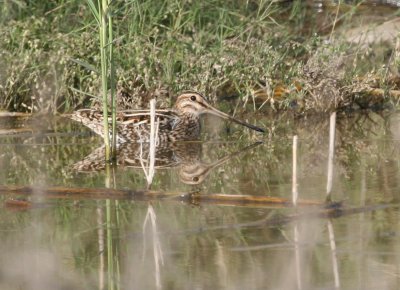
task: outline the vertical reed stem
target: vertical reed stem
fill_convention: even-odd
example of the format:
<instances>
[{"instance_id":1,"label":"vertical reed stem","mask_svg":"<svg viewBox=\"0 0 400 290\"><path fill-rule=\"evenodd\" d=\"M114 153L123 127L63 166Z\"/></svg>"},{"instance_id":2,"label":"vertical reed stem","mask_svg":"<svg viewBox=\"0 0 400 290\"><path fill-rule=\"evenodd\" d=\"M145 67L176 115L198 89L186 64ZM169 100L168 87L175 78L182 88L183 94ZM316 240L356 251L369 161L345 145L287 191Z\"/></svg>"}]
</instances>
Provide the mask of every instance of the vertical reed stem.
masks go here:
<instances>
[{"instance_id":1,"label":"vertical reed stem","mask_svg":"<svg viewBox=\"0 0 400 290\"><path fill-rule=\"evenodd\" d=\"M116 109L117 103L116 105L115 86L115 70L113 54L113 28L112 30L113 25L112 14L107 12L108 26L108 36L109 42L107 46L109 51L109 55L110 77L110 89L112 109L112 156L111 156L114 161L116 158L116 142L117 144L116 135ZM107 0L108 10L110 9L111 0Z\"/></svg>"},{"instance_id":2,"label":"vertical reed stem","mask_svg":"<svg viewBox=\"0 0 400 290\"><path fill-rule=\"evenodd\" d=\"M159 120L155 121L156 113L155 105L157 100L153 99L150 102L150 127L149 150L147 158L146 158L148 166L146 167L143 162L144 158L143 153L143 142L141 142L140 153L140 162L146 178L148 185L148 189L150 189L155 172L155 156L158 137L159 124Z\"/></svg>"},{"instance_id":3,"label":"vertical reed stem","mask_svg":"<svg viewBox=\"0 0 400 290\"><path fill-rule=\"evenodd\" d=\"M107 45L108 41L107 32L107 13L108 9L107 0L102 0L101 7L99 7L100 15L100 44L101 62L102 84L103 109L103 114L104 118L103 119L104 132L105 156L106 160L109 161L110 159L110 148L109 135L108 112L108 99L107 95L108 91L108 83L107 73L108 69L107 54Z\"/></svg>"},{"instance_id":4,"label":"vertical reed stem","mask_svg":"<svg viewBox=\"0 0 400 290\"><path fill-rule=\"evenodd\" d=\"M297 180L297 145L298 137L296 134L294 137L293 135L292 155L293 153L292 166L292 201L294 206L298 205L297 204L298 197Z\"/></svg>"},{"instance_id":5,"label":"vertical reed stem","mask_svg":"<svg viewBox=\"0 0 400 290\"><path fill-rule=\"evenodd\" d=\"M327 183L327 197L329 200L332 189L333 173L334 148L335 150L335 137L336 117L336 112L333 112L330 117L330 121L329 142L328 162Z\"/></svg>"},{"instance_id":6,"label":"vertical reed stem","mask_svg":"<svg viewBox=\"0 0 400 290\"><path fill-rule=\"evenodd\" d=\"M155 166L155 154L157 138L158 130L158 122L156 125L155 118L156 113L155 109L156 101L157 100L153 99L150 102L151 127L150 128L150 145L149 156L150 162L149 171L148 186L150 187L151 184L154 176Z\"/></svg>"}]
</instances>

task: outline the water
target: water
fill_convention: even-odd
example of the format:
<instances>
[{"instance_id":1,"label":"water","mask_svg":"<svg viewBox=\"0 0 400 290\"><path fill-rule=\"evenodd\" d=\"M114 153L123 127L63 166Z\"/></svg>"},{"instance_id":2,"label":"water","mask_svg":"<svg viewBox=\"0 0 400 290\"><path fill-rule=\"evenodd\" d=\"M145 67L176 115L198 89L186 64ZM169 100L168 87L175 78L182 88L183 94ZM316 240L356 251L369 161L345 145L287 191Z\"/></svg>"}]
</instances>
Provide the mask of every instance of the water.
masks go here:
<instances>
[{"instance_id":1,"label":"water","mask_svg":"<svg viewBox=\"0 0 400 290\"><path fill-rule=\"evenodd\" d=\"M203 137L208 141L166 150L169 159L160 160L152 186L153 194L132 196L112 194L101 196L83 189L80 194L59 194L65 189L48 189L58 186L75 190L81 188L104 188L107 183L119 190L144 190L147 186L143 170L133 162L116 168L108 181L105 171L76 172L78 167L92 151L101 146L101 139L92 135L78 124L62 119L37 118L25 121L25 128L30 127L32 131L0 137L0 188L3 207L0 220L1 239L0 244L0 289L335 289L399 289L399 194L400 113L339 115L337 120L332 199L343 202L343 213L329 219L322 204L326 197L329 133L329 116L296 119L289 114L256 121L270 130L267 135L259 135L233 125L227 134L223 124L218 124ZM290 201L292 197L292 136L298 134L298 190L301 201L321 204L313 206L301 204L297 210L286 203L235 203L229 196L223 200L211 200L216 194L272 197ZM32 195L18 194L10 190L10 186L28 186L34 189ZM206 199L183 198L182 195L195 192ZM215 123L213 118L207 122L207 127ZM258 139L264 143L252 145ZM359 209L352 212L348 208Z\"/></svg>"}]
</instances>

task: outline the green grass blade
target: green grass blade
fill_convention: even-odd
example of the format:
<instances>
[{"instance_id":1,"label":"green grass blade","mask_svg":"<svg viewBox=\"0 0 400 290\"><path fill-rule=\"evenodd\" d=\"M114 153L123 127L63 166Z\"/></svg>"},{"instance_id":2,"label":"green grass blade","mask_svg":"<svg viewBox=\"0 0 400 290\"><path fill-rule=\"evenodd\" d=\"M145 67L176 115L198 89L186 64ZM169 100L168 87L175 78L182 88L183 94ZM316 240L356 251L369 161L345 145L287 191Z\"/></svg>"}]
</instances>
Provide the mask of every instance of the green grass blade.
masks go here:
<instances>
[{"instance_id":1,"label":"green grass blade","mask_svg":"<svg viewBox=\"0 0 400 290\"><path fill-rule=\"evenodd\" d=\"M94 72L99 73L100 73L96 67L84 61L72 58L69 58L70 60L87 69Z\"/></svg>"},{"instance_id":2,"label":"green grass blade","mask_svg":"<svg viewBox=\"0 0 400 290\"><path fill-rule=\"evenodd\" d=\"M99 11L96 7L96 6L93 1L94 0L86 0L87 3L96 21L99 26L100 24L100 15Z\"/></svg>"}]
</instances>

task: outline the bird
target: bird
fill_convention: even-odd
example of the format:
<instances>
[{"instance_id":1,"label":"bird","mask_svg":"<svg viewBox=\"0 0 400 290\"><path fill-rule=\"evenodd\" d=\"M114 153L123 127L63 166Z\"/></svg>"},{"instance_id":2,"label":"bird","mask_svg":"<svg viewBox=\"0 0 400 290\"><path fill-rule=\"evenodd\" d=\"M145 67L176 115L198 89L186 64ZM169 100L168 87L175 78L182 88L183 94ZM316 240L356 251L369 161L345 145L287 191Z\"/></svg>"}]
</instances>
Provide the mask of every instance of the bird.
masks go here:
<instances>
[{"instance_id":1,"label":"bird","mask_svg":"<svg viewBox=\"0 0 400 290\"><path fill-rule=\"evenodd\" d=\"M173 108L169 109L160 109L156 110L155 118L158 123L158 131L156 143L165 143L183 141L194 141L199 140L201 129L200 115L209 114L214 115L226 120L229 120L253 130L260 132L265 132L264 129L237 119L215 108L208 103L203 95L195 91L186 91L179 95ZM132 142L150 142L150 110L129 110L117 112L116 120L117 124L117 144ZM74 120L80 122L98 135L103 136L104 132L103 125L103 112L91 109L82 109L74 112L68 117ZM111 124L111 116L108 116L109 121Z\"/></svg>"}]
</instances>

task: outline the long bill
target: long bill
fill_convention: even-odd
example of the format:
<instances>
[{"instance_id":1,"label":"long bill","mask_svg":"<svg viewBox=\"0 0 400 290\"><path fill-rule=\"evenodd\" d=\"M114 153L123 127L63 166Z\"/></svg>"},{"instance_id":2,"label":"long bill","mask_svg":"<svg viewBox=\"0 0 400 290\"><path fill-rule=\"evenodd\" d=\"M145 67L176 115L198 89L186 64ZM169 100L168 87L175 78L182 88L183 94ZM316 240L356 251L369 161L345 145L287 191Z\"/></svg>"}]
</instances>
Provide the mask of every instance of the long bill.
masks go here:
<instances>
[{"instance_id":1,"label":"long bill","mask_svg":"<svg viewBox=\"0 0 400 290\"><path fill-rule=\"evenodd\" d=\"M244 126L253 130L260 132L265 132L265 129L261 128L251 124L245 122L237 119L212 107L211 106L207 106L207 112L216 116L220 117L224 119L230 120L236 123Z\"/></svg>"}]
</instances>

